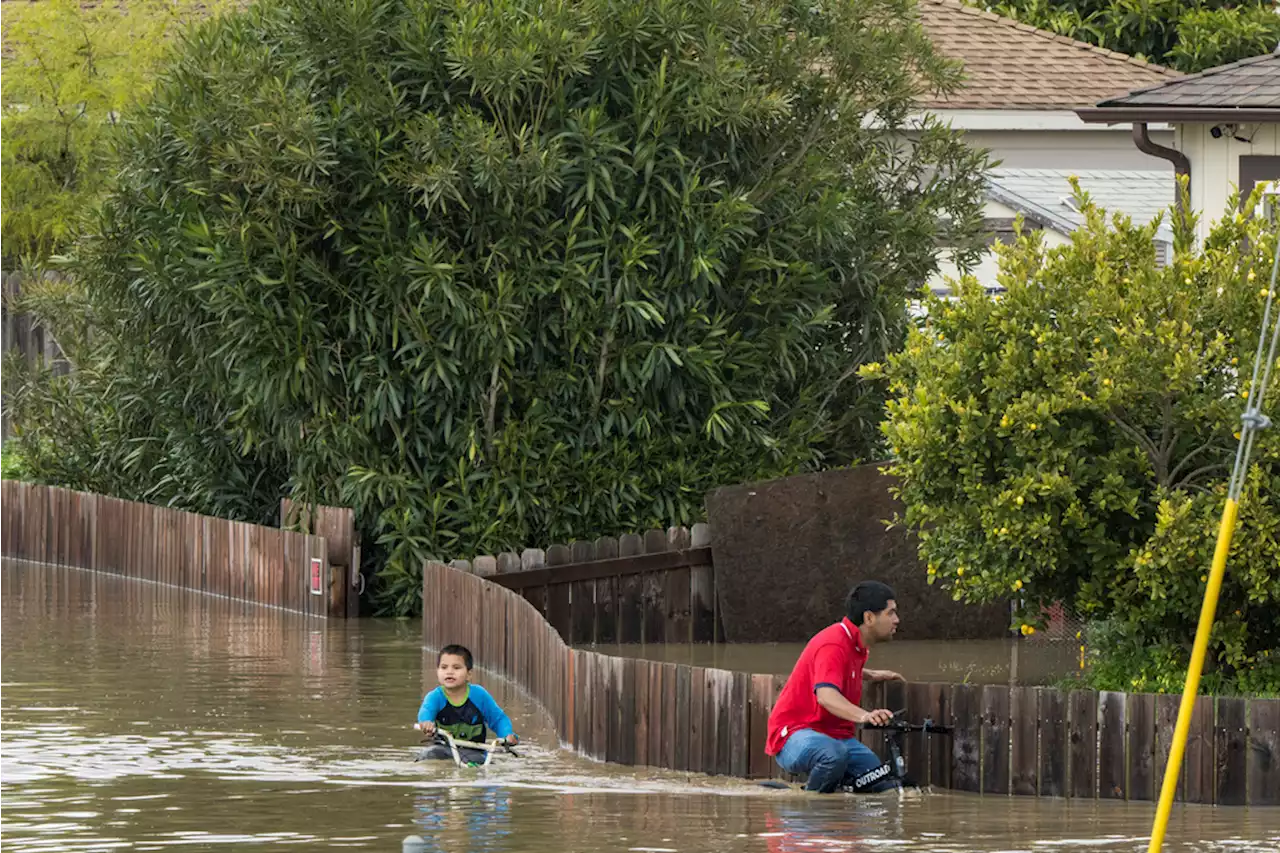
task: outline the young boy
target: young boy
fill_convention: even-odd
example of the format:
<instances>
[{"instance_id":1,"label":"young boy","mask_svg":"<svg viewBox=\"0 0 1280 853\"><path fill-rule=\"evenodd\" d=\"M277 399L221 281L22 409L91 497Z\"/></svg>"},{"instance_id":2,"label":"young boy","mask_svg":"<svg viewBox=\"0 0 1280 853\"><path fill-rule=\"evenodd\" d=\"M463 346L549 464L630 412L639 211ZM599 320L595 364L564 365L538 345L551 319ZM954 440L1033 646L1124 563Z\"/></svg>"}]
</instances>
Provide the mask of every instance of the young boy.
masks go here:
<instances>
[{"instance_id":1,"label":"young boy","mask_svg":"<svg viewBox=\"0 0 1280 853\"><path fill-rule=\"evenodd\" d=\"M465 646L453 644L442 648L438 654L437 675L440 686L428 693L421 704L415 727L429 735L434 734L438 728L447 731L454 740L484 743L487 726L494 730L496 736L512 747L518 742L511 721L489 693L482 687L470 682L474 656Z\"/></svg>"}]
</instances>

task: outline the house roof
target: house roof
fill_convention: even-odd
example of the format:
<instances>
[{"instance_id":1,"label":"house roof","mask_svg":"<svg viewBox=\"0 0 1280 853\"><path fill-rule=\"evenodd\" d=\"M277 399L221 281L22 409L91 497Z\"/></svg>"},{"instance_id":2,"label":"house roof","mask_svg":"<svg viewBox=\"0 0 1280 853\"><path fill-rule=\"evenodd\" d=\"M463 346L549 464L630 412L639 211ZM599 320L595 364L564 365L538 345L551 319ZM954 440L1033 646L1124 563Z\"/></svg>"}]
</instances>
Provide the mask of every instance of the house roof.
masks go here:
<instances>
[{"instance_id":1,"label":"house roof","mask_svg":"<svg viewBox=\"0 0 1280 853\"><path fill-rule=\"evenodd\" d=\"M1119 53L1044 31L952 0L919 0L920 21L925 31L942 55L964 62L967 80L960 90L950 96L926 98L925 105L933 109L1068 110L1089 106L1112 95L1178 78L1177 72Z\"/></svg>"},{"instance_id":2,"label":"house roof","mask_svg":"<svg viewBox=\"0 0 1280 853\"><path fill-rule=\"evenodd\" d=\"M999 168L989 171L987 193L988 197L1020 212L1044 226L1066 235L1083 225L1084 217L1074 206L1069 178L1074 175L1093 201L1108 213L1125 213L1138 225L1147 224L1164 212L1165 219L1156 235L1157 242L1172 242L1172 231L1168 224L1168 210L1175 200L1175 177L1172 170L1072 170Z\"/></svg>"},{"instance_id":3,"label":"house roof","mask_svg":"<svg viewBox=\"0 0 1280 853\"><path fill-rule=\"evenodd\" d=\"M1132 120L1191 121L1280 121L1280 54L1274 53L1246 59L1100 101L1094 107L1077 111L1085 121L1128 121Z\"/></svg>"},{"instance_id":4,"label":"house roof","mask_svg":"<svg viewBox=\"0 0 1280 853\"><path fill-rule=\"evenodd\" d=\"M1084 223L1084 216L1075 209L1069 179L1073 175L1078 178L1082 189L1108 214L1122 213L1128 215L1137 226L1147 224L1162 213L1166 215L1155 236L1158 262L1165 263L1172 252L1173 235L1166 213L1175 200L1175 178L1172 171L1140 170L1069 170L996 168L988 172L986 197L1023 214L1030 228L1045 228L1067 237ZM987 223L996 229L994 236L1007 243L1010 239L1007 221L992 217ZM948 296L953 288L942 281L932 281L929 288L937 295ZM993 279L984 281L988 293L1000 293L1005 289Z\"/></svg>"}]
</instances>

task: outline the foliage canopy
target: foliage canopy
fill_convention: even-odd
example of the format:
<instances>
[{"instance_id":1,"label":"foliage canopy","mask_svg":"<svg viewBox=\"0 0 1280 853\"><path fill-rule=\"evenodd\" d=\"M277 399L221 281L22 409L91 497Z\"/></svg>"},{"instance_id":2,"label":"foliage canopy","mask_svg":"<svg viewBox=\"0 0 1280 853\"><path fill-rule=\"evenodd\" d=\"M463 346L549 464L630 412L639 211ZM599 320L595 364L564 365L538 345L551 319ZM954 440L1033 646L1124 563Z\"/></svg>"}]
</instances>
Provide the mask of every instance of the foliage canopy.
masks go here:
<instances>
[{"instance_id":1,"label":"foliage canopy","mask_svg":"<svg viewBox=\"0 0 1280 853\"><path fill-rule=\"evenodd\" d=\"M960 282L954 302L931 301L927 323L909 335L905 350L862 372L869 377L887 375L891 394L885 430L897 458L906 525L918 532L928 574L963 599L981 601L1012 596L1023 600L1022 624L1034 629L1041 607L1059 601L1099 625L1093 643L1102 653L1093 676L1108 689L1180 690L1211 560L1276 247L1276 234L1259 220L1228 214L1196 250L1190 220L1177 221L1175 258L1166 266L1157 265L1153 241L1156 226L1107 216L1079 193L1087 222L1064 247L1046 250L1036 233L998 251L1004 296L992 301L972 279ZM1256 441L1212 641L1207 688L1280 691L1280 461L1280 436L1273 428ZM1280 391L1280 370L1268 392L1272 401Z\"/></svg>"},{"instance_id":2,"label":"foliage canopy","mask_svg":"<svg viewBox=\"0 0 1280 853\"><path fill-rule=\"evenodd\" d=\"M270 518L279 496L353 506L384 570L383 601L398 613L414 609L422 557L450 557L696 520L707 488L862 458L877 445L881 398L854 374L901 343L907 297L933 271L937 244L969 246L980 224L982 154L969 151L949 129L911 118L924 91L954 86L958 75L909 19L910 0L845 0L827 4L726 0L279 0L195 27L157 82L151 103L125 126L119 180L67 267L84 289L49 287L30 302L56 324L79 369L64 382L26 381L16 394L25 462L42 479L234 517Z\"/></svg>"},{"instance_id":3,"label":"foliage canopy","mask_svg":"<svg viewBox=\"0 0 1280 853\"><path fill-rule=\"evenodd\" d=\"M979 3L994 12L1040 28L1189 73L1269 53L1280 43L1280 19L1273 0L996 0Z\"/></svg>"},{"instance_id":4,"label":"foliage canopy","mask_svg":"<svg viewBox=\"0 0 1280 853\"><path fill-rule=\"evenodd\" d=\"M45 0L41 2L5 4L4 27L2 150L2 193L4 257L6 262L40 261L68 246L77 225L106 188L111 171L109 135L120 116L147 92L156 69L180 24L190 18L198 4L193 0L132 0L128 3L81 4L78 0ZM206 15L219 4L199 4Z\"/></svg>"}]
</instances>

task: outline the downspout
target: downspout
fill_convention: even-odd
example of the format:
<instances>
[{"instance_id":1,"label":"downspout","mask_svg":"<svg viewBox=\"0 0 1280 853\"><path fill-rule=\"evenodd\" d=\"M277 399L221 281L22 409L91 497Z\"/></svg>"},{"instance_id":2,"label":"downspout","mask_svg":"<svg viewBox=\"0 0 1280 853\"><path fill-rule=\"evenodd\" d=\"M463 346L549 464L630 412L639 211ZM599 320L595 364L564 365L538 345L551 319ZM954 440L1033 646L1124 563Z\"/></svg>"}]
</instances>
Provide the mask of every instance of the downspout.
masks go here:
<instances>
[{"instance_id":1,"label":"downspout","mask_svg":"<svg viewBox=\"0 0 1280 853\"><path fill-rule=\"evenodd\" d=\"M1132 126L1132 137L1136 147L1143 153L1166 160L1172 163L1178 178L1187 178L1187 200L1190 201L1190 163L1185 154L1175 149L1160 145L1150 139L1147 122L1135 122ZM1175 193L1175 198L1180 215L1185 213L1182 208L1183 200L1182 192Z\"/></svg>"}]
</instances>

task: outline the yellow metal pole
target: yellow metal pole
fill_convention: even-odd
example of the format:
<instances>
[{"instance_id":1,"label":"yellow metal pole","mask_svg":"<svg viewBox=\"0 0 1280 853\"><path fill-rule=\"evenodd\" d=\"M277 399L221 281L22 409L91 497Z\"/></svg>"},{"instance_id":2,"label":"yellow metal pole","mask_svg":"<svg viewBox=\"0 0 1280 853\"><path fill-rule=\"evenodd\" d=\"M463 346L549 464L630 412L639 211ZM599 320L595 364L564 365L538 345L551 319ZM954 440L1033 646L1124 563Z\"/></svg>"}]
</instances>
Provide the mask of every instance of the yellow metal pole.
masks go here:
<instances>
[{"instance_id":1,"label":"yellow metal pole","mask_svg":"<svg viewBox=\"0 0 1280 853\"><path fill-rule=\"evenodd\" d=\"M1203 602L1194 644L1154 823L1148 853L1160 853L1176 790L1194 705L1201 676L1228 554L1237 518L1238 504L1235 498L1229 496L1225 503L1212 565Z\"/></svg>"}]
</instances>

